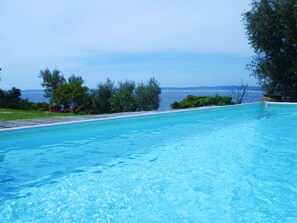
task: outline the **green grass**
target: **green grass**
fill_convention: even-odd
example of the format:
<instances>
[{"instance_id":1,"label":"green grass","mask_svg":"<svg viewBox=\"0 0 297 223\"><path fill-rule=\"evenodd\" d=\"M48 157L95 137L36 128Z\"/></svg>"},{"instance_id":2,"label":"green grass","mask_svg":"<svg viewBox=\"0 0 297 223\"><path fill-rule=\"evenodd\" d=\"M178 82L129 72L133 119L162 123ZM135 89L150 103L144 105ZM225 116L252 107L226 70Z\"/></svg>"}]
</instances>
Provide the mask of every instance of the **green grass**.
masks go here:
<instances>
[{"instance_id":1,"label":"green grass","mask_svg":"<svg viewBox=\"0 0 297 223\"><path fill-rule=\"evenodd\" d=\"M41 118L53 117L70 116L74 116L77 114L67 113L54 113L48 112L30 111L26 110L10 109L6 109L0 108L0 121L7 121L24 119Z\"/></svg>"}]
</instances>

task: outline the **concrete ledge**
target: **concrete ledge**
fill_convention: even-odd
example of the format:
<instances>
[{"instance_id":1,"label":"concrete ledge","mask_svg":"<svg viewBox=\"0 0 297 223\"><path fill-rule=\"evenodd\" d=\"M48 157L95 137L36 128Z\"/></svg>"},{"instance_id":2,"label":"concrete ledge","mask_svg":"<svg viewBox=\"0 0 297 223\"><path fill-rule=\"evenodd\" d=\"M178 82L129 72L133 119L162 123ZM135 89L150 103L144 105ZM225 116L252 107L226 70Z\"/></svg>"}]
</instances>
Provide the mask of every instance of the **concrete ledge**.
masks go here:
<instances>
[{"instance_id":1,"label":"concrete ledge","mask_svg":"<svg viewBox=\"0 0 297 223\"><path fill-rule=\"evenodd\" d=\"M78 122L82 121L95 120L111 118L122 117L147 114L158 113L156 112L127 112L125 113L118 113L108 114L92 115L72 116L59 117L41 118L26 119L9 121L0 121L0 129L18 128L22 127L26 127L40 125L45 125L59 123Z\"/></svg>"},{"instance_id":2,"label":"concrete ledge","mask_svg":"<svg viewBox=\"0 0 297 223\"><path fill-rule=\"evenodd\" d=\"M261 104L258 102L254 103L250 103L237 105L219 106L209 106L193 108L183 109L172 110L158 111L153 111L131 112L116 113L108 114L93 115L73 116L57 117L43 118L25 119L21 120L7 121L0 121L0 131L4 131L8 130L28 128L32 127L63 124L72 123L85 122L99 120L112 119L128 117L143 116L150 115L154 115L168 113L172 113L189 111L196 110L217 109L227 107L234 107L250 105L255 104Z\"/></svg>"}]
</instances>

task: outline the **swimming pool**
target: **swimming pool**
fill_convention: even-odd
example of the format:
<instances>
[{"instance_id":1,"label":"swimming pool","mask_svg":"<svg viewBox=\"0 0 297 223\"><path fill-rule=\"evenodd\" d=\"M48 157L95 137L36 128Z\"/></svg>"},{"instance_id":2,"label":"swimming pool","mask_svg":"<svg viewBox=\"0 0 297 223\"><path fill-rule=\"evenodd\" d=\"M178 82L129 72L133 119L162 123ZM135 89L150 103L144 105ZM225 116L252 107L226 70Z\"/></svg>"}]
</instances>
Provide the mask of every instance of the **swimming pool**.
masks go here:
<instances>
[{"instance_id":1,"label":"swimming pool","mask_svg":"<svg viewBox=\"0 0 297 223\"><path fill-rule=\"evenodd\" d=\"M0 222L297 222L297 132L297 105L268 104L267 108L259 103L202 110L192 110L180 112L71 124L23 129L0 132Z\"/></svg>"}]
</instances>

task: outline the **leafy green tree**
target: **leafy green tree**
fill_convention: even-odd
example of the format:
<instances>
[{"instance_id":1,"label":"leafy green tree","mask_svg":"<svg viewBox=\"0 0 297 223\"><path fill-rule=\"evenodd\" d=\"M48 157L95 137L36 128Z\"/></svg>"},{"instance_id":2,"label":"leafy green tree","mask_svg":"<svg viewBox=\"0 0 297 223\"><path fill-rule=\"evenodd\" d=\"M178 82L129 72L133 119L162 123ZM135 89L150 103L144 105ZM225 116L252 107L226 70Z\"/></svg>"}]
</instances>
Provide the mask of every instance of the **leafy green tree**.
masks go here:
<instances>
[{"instance_id":1,"label":"leafy green tree","mask_svg":"<svg viewBox=\"0 0 297 223\"><path fill-rule=\"evenodd\" d=\"M159 97L161 90L157 81L153 77L145 84L141 83L136 86L135 81L128 81L120 82L116 85L109 79L104 83L99 84L97 89L93 92L92 96L93 106L96 112L101 113L121 112L142 111L156 110L159 108L159 104L160 100Z\"/></svg>"},{"instance_id":2,"label":"leafy green tree","mask_svg":"<svg viewBox=\"0 0 297 223\"><path fill-rule=\"evenodd\" d=\"M136 84L135 83L134 81L129 81L127 80L123 82L122 81L118 83L118 88L117 86L116 91L117 93L121 92L125 92L125 91L130 93L132 96L135 89Z\"/></svg>"},{"instance_id":3,"label":"leafy green tree","mask_svg":"<svg viewBox=\"0 0 297 223\"><path fill-rule=\"evenodd\" d=\"M64 110L69 108L76 109L82 106L86 106L86 102L88 102L88 89L87 87L82 85L84 81L83 81L81 77L77 77L73 75L72 74L70 81L70 82L63 84L56 89L54 89L52 96L52 102L56 104L63 105Z\"/></svg>"},{"instance_id":4,"label":"leafy green tree","mask_svg":"<svg viewBox=\"0 0 297 223\"><path fill-rule=\"evenodd\" d=\"M4 90L0 89L0 107L5 107L5 101L6 95Z\"/></svg>"},{"instance_id":5,"label":"leafy green tree","mask_svg":"<svg viewBox=\"0 0 297 223\"><path fill-rule=\"evenodd\" d=\"M137 110L140 111L145 111L156 110L159 108L160 100L159 95L160 97L161 89L157 81L153 78L151 78L146 85L142 83L138 85L135 91L135 98L137 102Z\"/></svg>"},{"instance_id":6,"label":"leafy green tree","mask_svg":"<svg viewBox=\"0 0 297 223\"><path fill-rule=\"evenodd\" d=\"M112 96L109 100L112 110L112 112L131 112L136 111L137 107L137 102L134 98L132 94L127 90L122 90L117 93L112 95Z\"/></svg>"},{"instance_id":7,"label":"leafy green tree","mask_svg":"<svg viewBox=\"0 0 297 223\"><path fill-rule=\"evenodd\" d=\"M9 108L13 108L18 109L21 101L21 90L17 88L13 87L12 89L7 92L0 90L0 107Z\"/></svg>"},{"instance_id":8,"label":"leafy green tree","mask_svg":"<svg viewBox=\"0 0 297 223\"><path fill-rule=\"evenodd\" d=\"M66 80L59 70L55 69L52 71L50 71L47 67L45 70L41 70L40 72L40 76L39 77L43 79L43 82L41 84L42 87L45 88L44 93L44 97L49 98L51 98L54 90L59 88L62 85L66 83Z\"/></svg>"},{"instance_id":9,"label":"leafy green tree","mask_svg":"<svg viewBox=\"0 0 297 223\"><path fill-rule=\"evenodd\" d=\"M52 95L51 102L53 104L62 105L64 110L70 108L72 100L72 87L68 84L62 84L59 88L55 89L54 90Z\"/></svg>"},{"instance_id":10,"label":"leafy green tree","mask_svg":"<svg viewBox=\"0 0 297 223\"><path fill-rule=\"evenodd\" d=\"M17 105L21 102L21 90L17 88L13 87L12 88L12 89L8 91L7 97L7 101L10 103L8 104Z\"/></svg>"},{"instance_id":11,"label":"leafy green tree","mask_svg":"<svg viewBox=\"0 0 297 223\"><path fill-rule=\"evenodd\" d=\"M84 83L84 81L81 76L77 76L73 74L68 78L68 83L71 84L75 82L80 84L81 85L85 84Z\"/></svg>"},{"instance_id":12,"label":"leafy green tree","mask_svg":"<svg viewBox=\"0 0 297 223\"><path fill-rule=\"evenodd\" d=\"M244 13L244 22L247 32L246 32L251 45L254 49L256 55L254 57L252 62L249 66L253 73L267 93L278 94L282 95L285 101L297 101L297 18L297 0L253 0L251 10Z\"/></svg>"},{"instance_id":13,"label":"leafy green tree","mask_svg":"<svg viewBox=\"0 0 297 223\"><path fill-rule=\"evenodd\" d=\"M135 82L126 80L125 82L119 82L117 88L115 88L115 92L109 100L109 102L111 106L113 112L129 112L136 111L137 107L137 102L134 97Z\"/></svg>"},{"instance_id":14,"label":"leafy green tree","mask_svg":"<svg viewBox=\"0 0 297 223\"><path fill-rule=\"evenodd\" d=\"M93 92L92 99L92 103L95 110L97 112L101 114L106 113L111 113L112 111L112 109L109 100L115 92L115 89L114 82L113 82L108 78L105 83L99 83L97 89Z\"/></svg>"}]
</instances>

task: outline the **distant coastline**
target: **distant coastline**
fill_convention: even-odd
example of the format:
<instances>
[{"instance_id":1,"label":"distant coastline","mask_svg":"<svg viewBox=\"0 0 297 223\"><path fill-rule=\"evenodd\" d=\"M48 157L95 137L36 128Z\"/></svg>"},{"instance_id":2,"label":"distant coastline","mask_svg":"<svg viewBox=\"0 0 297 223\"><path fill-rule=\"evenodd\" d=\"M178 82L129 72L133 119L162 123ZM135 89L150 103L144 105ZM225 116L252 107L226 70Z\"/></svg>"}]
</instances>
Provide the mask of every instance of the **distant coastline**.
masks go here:
<instances>
[{"instance_id":1,"label":"distant coastline","mask_svg":"<svg viewBox=\"0 0 297 223\"><path fill-rule=\"evenodd\" d=\"M218 94L222 96L230 96L230 91L235 86L217 86L213 87L208 87L163 87L161 92L160 99L160 105L159 110L167 110L171 108L170 105L175 101L179 101L183 99L188 95L205 96L214 96ZM49 102L49 98L44 98L44 91L41 89L32 89L30 90L22 90L22 98L27 98L31 101L36 102ZM262 98L263 92L261 88L257 86L250 86L249 89L250 93L244 101L244 103L257 102Z\"/></svg>"},{"instance_id":2,"label":"distant coastline","mask_svg":"<svg viewBox=\"0 0 297 223\"><path fill-rule=\"evenodd\" d=\"M238 86L198 86L196 87L163 87L160 89L165 90L230 90L234 88L235 87L240 87ZM263 91L263 89L261 87L257 86L248 86L248 90L255 91Z\"/></svg>"},{"instance_id":3,"label":"distant coastline","mask_svg":"<svg viewBox=\"0 0 297 223\"><path fill-rule=\"evenodd\" d=\"M198 86L194 87L161 87L162 90L230 90L234 88L235 87L240 87L238 86ZM261 87L257 86L248 86L248 90L253 91L263 91L263 89ZM22 90L22 92L42 92L45 90L41 89L25 89L27 90ZM93 90L95 89L90 89Z\"/></svg>"}]
</instances>

